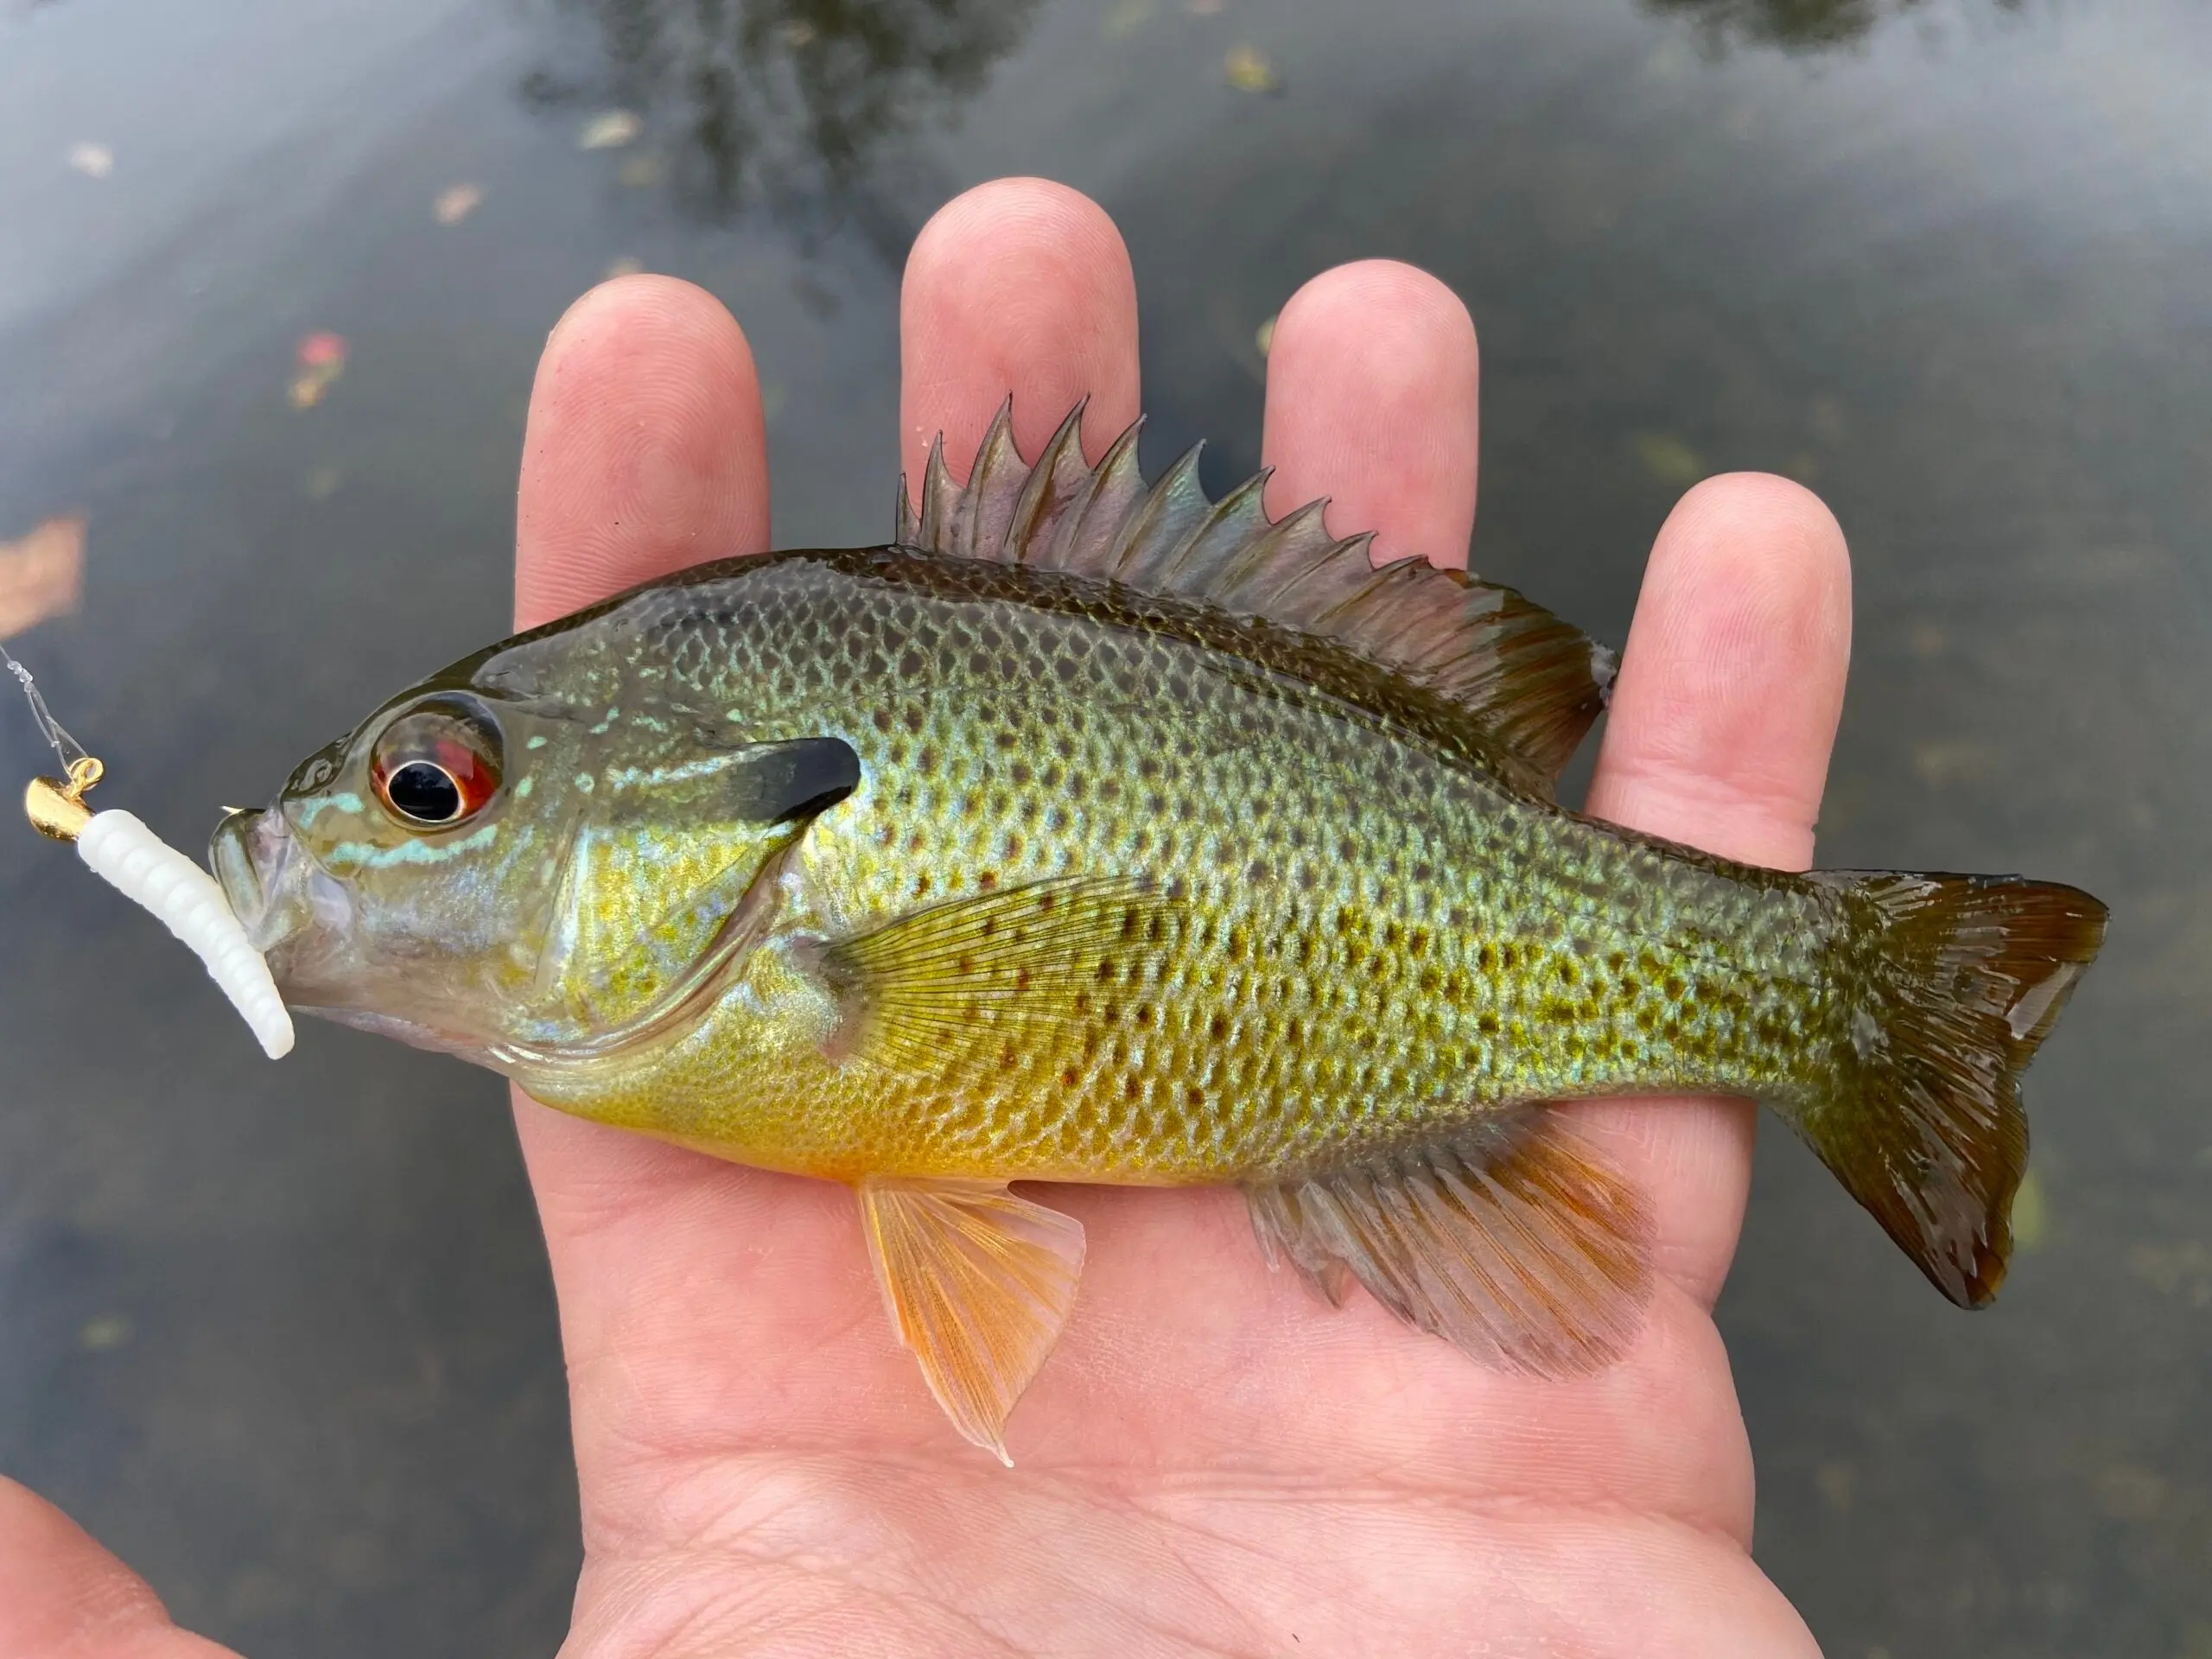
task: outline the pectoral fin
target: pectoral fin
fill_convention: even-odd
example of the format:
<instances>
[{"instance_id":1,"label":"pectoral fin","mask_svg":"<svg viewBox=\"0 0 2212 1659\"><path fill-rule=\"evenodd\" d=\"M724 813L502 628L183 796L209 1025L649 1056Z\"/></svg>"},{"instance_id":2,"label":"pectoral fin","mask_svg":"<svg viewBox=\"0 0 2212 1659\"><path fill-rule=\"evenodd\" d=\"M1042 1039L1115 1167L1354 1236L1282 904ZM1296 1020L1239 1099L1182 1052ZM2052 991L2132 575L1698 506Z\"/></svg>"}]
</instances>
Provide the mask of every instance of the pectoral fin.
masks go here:
<instances>
[{"instance_id":1,"label":"pectoral fin","mask_svg":"<svg viewBox=\"0 0 2212 1659\"><path fill-rule=\"evenodd\" d=\"M901 1341L918 1357L926 1383L962 1435L1012 1465L1001 1439L1005 1420L1049 1353L1072 1306L1084 1252L1084 1229L1071 1218L1011 1194L1004 1184L956 1180L869 1179L858 1185L863 1223L874 1270Z\"/></svg>"},{"instance_id":2,"label":"pectoral fin","mask_svg":"<svg viewBox=\"0 0 2212 1659\"><path fill-rule=\"evenodd\" d=\"M1116 876L1052 879L947 901L826 947L821 958L823 975L847 1007L840 1052L897 1069L930 1071L987 1041L995 1050L1009 1040L1027 1044L1065 1037L1067 1025L1092 1019L1116 987L1144 985L1178 922L1178 906L1141 881Z\"/></svg>"}]
</instances>

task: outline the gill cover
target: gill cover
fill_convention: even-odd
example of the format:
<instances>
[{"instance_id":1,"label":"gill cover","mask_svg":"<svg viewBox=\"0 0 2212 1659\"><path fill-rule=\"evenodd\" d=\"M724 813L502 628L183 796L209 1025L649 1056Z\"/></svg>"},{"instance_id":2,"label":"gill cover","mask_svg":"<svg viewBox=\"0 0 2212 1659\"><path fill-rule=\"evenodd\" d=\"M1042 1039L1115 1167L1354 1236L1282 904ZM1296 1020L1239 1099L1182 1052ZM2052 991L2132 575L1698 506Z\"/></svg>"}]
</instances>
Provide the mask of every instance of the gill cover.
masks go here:
<instances>
[{"instance_id":1,"label":"gill cover","mask_svg":"<svg viewBox=\"0 0 2212 1659\"><path fill-rule=\"evenodd\" d=\"M512 1058L543 1064L611 1055L687 1023L684 1015L703 1006L746 946L759 940L775 912L781 861L815 818L851 793L861 782L857 755L840 737L825 736L726 746L706 739L653 765L605 766L579 797L531 997L532 1038L514 1048Z\"/></svg>"}]
</instances>

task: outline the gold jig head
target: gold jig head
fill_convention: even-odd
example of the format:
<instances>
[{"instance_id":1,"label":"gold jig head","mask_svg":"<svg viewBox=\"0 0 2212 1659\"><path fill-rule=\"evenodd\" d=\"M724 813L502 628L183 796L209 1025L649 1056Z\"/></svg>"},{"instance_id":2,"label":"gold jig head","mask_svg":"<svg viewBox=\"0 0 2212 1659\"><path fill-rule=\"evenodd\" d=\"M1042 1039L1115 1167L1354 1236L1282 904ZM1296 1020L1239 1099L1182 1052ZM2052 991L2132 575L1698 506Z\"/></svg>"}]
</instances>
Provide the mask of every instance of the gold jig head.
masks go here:
<instances>
[{"instance_id":1,"label":"gold jig head","mask_svg":"<svg viewBox=\"0 0 2212 1659\"><path fill-rule=\"evenodd\" d=\"M70 765L67 779L37 777L26 788L23 804L31 825L47 837L63 842L74 842L93 816L81 797L99 782L105 770L99 759L86 754Z\"/></svg>"}]
</instances>

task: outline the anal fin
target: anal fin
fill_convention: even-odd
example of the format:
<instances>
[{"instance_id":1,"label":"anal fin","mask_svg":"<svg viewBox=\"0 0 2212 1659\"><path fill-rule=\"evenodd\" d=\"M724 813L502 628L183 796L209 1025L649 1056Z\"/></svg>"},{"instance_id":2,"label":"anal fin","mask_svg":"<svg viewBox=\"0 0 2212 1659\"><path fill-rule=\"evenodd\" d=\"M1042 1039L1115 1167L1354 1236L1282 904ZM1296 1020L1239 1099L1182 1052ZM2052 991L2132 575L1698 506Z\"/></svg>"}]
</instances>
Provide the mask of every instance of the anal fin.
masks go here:
<instances>
[{"instance_id":1,"label":"anal fin","mask_svg":"<svg viewBox=\"0 0 2212 1659\"><path fill-rule=\"evenodd\" d=\"M1003 1443L1004 1421L1052 1348L1072 1306L1084 1253L1083 1226L1072 1218L1012 1194L1002 1182L871 1179L858 1185L864 1228L877 1278L901 1342L916 1355L930 1389L961 1434L1012 1465Z\"/></svg>"},{"instance_id":2,"label":"anal fin","mask_svg":"<svg viewBox=\"0 0 2212 1659\"><path fill-rule=\"evenodd\" d=\"M1333 1303L1341 1302L1349 1274L1405 1322L1440 1335L1484 1363L1549 1377L1591 1373L1619 1357L1637 1338L1650 1290L1649 1222L1636 1192L1599 1163L1553 1108L1538 1108L1506 1122L1323 1173L1247 1189L1255 1230L1271 1265L1285 1255Z\"/></svg>"}]
</instances>

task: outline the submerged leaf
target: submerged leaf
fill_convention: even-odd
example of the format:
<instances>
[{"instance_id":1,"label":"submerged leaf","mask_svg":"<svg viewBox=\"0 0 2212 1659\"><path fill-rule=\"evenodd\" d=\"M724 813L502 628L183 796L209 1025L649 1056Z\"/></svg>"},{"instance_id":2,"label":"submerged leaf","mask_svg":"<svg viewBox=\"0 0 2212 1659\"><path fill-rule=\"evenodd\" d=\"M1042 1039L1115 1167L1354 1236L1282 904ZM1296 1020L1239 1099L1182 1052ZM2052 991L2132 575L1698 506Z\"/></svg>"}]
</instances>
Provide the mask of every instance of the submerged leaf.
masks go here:
<instances>
[{"instance_id":1,"label":"submerged leaf","mask_svg":"<svg viewBox=\"0 0 2212 1659\"><path fill-rule=\"evenodd\" d=\"M1154 0L1117 0L1108 10L1101 20L1101 33L1109 40L1127 37L1151 18L1154 10Z\"/></svg>"},{"instance_id":2,"label":"submerged leaf","mask_svg":"<svg viewBox=\"0 0 2212 1659\"><path fill-rule=\"evenodd\" d=\"M1238 91L1254 94L1266 94L1281 91L1281 79L1267 57L1253 46L1241 44L1231 48L1224 61L1224 74L1229 85Z\"/></svg>"},{"instance_id":3,"label":"submerged leaf","mask_svg":"<svg viewBox=\"0 0 2212 1659\"><path fill-rule=\"evenodd\" d=\"M1688 444L1675 435L1662 432L1642 432L1633 438L1634 451L1645 470L1656 482L1676 488L1686 488L1705 478L1708 469L1702 457Z\"/></svg>"},{"instance_id":4,"label":"submerged leaf","mask_svg":"<svg viewBox=\"0 0 2212 1659\"><path fill-rule=\"evenodd\" d=\"M2011 1222L2016 1248L2024 1252L2040 1249L2046 1241L2049 1230L2049 1203L2044 1188L2033 1170L2025 1173L2013 1198Z\"/></svg>"},{"instance_id":5,"label":"submerged leaf","mask_svg":"<svg viewBox=\"0 0 2212 1659\"><path fill-rule=\"evenodd\" d=\"M589 118L580 130L576 142L579 149L588 150L620 148L634 141L643 130L639 116L628 110L616 109L601 112Z\"/></svg>"},{"instance_id":6,"label":"submerged leaf","mask_svg":"<svg viewBox=\"0 0 2212 1659\"><path fill-rule=\"evenodd\" d=\"M439 194L433 204L434 217L438 224L448 226L456 225L465 219L482 202L485 192L474 183L462 182L453 185Z\"/></svg>"},{"instance_id":7,"label":"submerged leaf","mask_svg":"<svg viewBox=\"0 0 2212 1659\"><path fill-rule=\"evenodd\" d=\"M48 518L19 541L0 543L0 639L11 638L48 619L76 609L80 595L86 519L79 514Z\"/></svg>"},{"instance_id":8,"label":"submerged leaf","mask_svg":"<svg viewBox=\"0 0 2212 1659\"><path fill-rule=\"evenodd\" d=\"M295 358L297 372L289 388L289 399L296 409L305 410L318 404L331 385L344 372L348 356L348 346L344 336L330 331L320 331L303 337L296 348Z\"/></svg>"}]
</instances>

